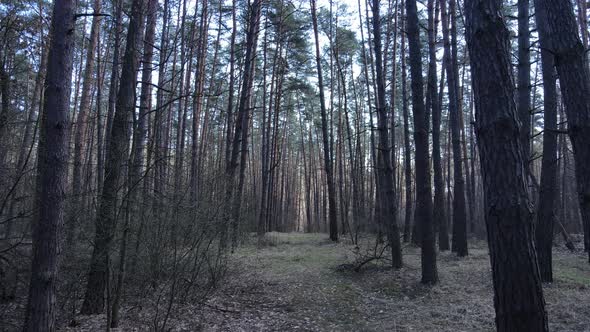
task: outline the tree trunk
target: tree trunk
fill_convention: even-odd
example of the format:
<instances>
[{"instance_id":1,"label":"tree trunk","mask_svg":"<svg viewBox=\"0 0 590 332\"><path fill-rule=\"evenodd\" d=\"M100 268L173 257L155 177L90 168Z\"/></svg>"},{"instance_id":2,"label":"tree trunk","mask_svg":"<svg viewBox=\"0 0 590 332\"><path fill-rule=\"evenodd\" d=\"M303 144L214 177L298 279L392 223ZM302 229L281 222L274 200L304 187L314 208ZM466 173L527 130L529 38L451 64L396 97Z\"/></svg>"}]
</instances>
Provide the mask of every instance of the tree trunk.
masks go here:
<instances>
[{"instance_id":1,"label":"tree trunk","mask_svg":"<svg viewBox=\"0 0 590 332\"><path fill-rule=\"evenodd\" d=\"M84 210L81 203L83 168L83 159L86 153L86 143L87 128L92 96L91 91L94 80L93 76L94 72L95 52L100 27L99 24L102 17L97 15L101 12L101 0L94 0L93 9L94 16L93 16L89 42L87 46L87 52L80 101L79 112L76 121L76 128L74 146L72 186L72 198L66 230L66 250L73 244L76 231L79 221L79 216L83 214Z\"/></svg>"},{"instance_id":2,"label":"tree trunk","mask_svg":"<svg viewBox=\"0 0 590 332\"><path fill-rule=\"evenodd\" d=\"M558 185L557 176L558 167L557 150L557 100L556 81L553 55L545 48L545 40L541 39L541 56L543 76L544 120L543 143L543 152L541 168L541 173L539 199L537 210L536 243L540 273L542 281L547 282L553 282L552 265L552 251L555 217L555 208L557 196Z\"/></svg>"},{"instance_id":3,"label":"tree trunk","mask_svg":"<svg viewBox=\"0 0 590 332\"><path fill-rule=\"evenodd\" d=\"M531 124L530 107L531 103L530 92L530 70L531 68L530 59L529 4L529 0L518 0L518 55L517 78L517 89L518 93L517 100L517 110L521 124L520 138L523 157L525 164L525 168L528 173L530 154L530 138Z\"/></svg>"},{"instance_id":4,"label":"tree trunk","mask_svg":"<svg viewBox=\"0 0 590 332\"><path fill-rule=\"evenodd\" d=\"M68 159L68 133L69 123L68 119L74 46L74 18L75 2L70 0L55 0L51 26L51 39L49 51L45 87L46 96L44 100L42 120L38 150L37 183L35 197L36 212L32 236L32 266L28 300L24 327L24 331L55 331L56 307L56 290L59 277L58 273L60 245L65 208L65 193Z\"/></svg>"},{"instance_id":5,"label":"tree trunk","mask_svg":"<svg viewBox=\"0 0 590 332\"><path fill-rule=\"evenodd\" d=\"M190 179L190 202L193 209L197 208L196 207L198 196L199 174L199 151L198 147L199 125L203 103L203 96L205 77L205 68L208 43L207 37L208 35L208 0L202 0L201 17L199 27L200 34L198 39L197 48L197 58L195 78L196 79L195 88L193 96L193 112L192 116L193 120Z\"/></svg>"},{"instance_id":6,"label":"tree trunk","mask_svg":"<svg viewBox=\"0 0 590 332\"><path fill-rule=\"evenodd\" d=\"M111 68L111 72L109 86L108 104L104 138L105 138L104 146L105 150L109 150L110 144L111 133L116 105L118 88L120 79L119 72L121 56L120 57L121 42L121 38L123 26L122 20L123 8L123 0L114 0L113 6L114 16L114 21L113 23L115 31L113 39L114 39L113 50L113 62ZM107 152L105 151L105 163L106 161L106 156Z\"/></svg>"},{"instance_id":7,"label":"tree trunk","mask_svg":"<svg viewBox=\"0 0 590 332\"><path fill-rule=\"evenodd\" d=\"M436 162L435 164L436 155L433 159L435 187L434 208L434 214L435 216L440 213L438 241L439 239L439 250L442 251L450 250L448 228L448 222L451 212L448 207L450 199L450 194L445 202L445 191L450 193L450 189L445 187L445 168L443 164L444 160L440 160L440 175L441 197L437 197L436 193L437 179ZM445 71L441 70L441 79L439 85L438 97L439 99L439 114L433 114L433 139L434 141L435 134L440 137L441 129L440 127L442 122L442 98L445 80ZM434 147L437 143L436 140L433 144L433 155L434 153ZM448 162L448 149L447 147L446 158ZM439 146L440 155L444 153ZM443 54L443 64L446 61ZM448 175L447 171L447 182L449 182ZM439 204L442 210L438 210ZM439 128L440 129L436 130L437 124ZM446 212L443 215L440 211ZM439 140L438 145L441 145ZM436 202L438 198L440 201Z\"/></svg>"},{"instance_id":8,"label":"tree trunk","mask_svg":"<svg viewBox=\"0 0 590 332\"><path fill-rule=\"evenodd\" d=\"M261 14L261 0L254 0L250 8L250 12L248 20L248 30L246 38L246 49L243 76L233 138L230 160L226 165L225 174L225 200L235 208L240 208L231 202L240 195L234 195L233 187L235 180L235 174L238 166L241 147L244 147L242 140L247 147L247 141L245 141L248 131L249 121L248 121L254 77L255 57L259 32L259 26ZM228 209L224 213L224 218L222 228L221 249L227 248L227 235L230 225L230 218L236 214L232 214L232 209ZM243 176L243 169L239 172Z\"/></svg>"},{"instance_id":9,"label":"tree trunk","mask_svg":"<svg viewBox=\"0 0 590 332\"><path fill-rule=\"evenodd\" d=\"M243 123L242 135L240 139L240 165L237 189L234 198L232 209L233 213L231 222L232 234L232 252L237 246L239 226L239 221L241 217L241 212L242 196L245 180L245 173L248 154L248 140L251 115L250 117L250 112L247 112L242 119ZM253 105L252 96L250 92L247 108L252 109ZM252 65L251 72L252 81L255 74L255 66Z\"/></svg>"},{"instance_id":10,"label":"tree trunk","mask_svg":"<svg viewBox=\"0 0 590 332\"><path fill-rule=\"evenodd\" d=\"M415 156L416 180L416 220L420 222L422 278L421 282L425 284L435 284L438 280L435 244L432 215L432 198L429 150L429 114L424 105L421 46L419 28L419 23L416 4L416 0L406 0L407 26L410 61L412 96L414 123L414 137L416 149Z\"/></svg>"},{"instance_id":11,"label":"tree trunk","mask_svg":"<svg viewBox=\"0 0 590 332\"><path fill-rule=\"evenodd\" d=\"M232 28L230 45L229 56L230 56L229 61L230 68L229 75L228 100L226 119L226 131L225 154L225 160L227 164L231 157L231 148L233 128L232 123L232 117L234 105L235 75L235 49L237 29L236 14L236 0L232 0Z\"/></svg>"},{"instance_id":12,"label":"tree trunk","mask_svg":"<svg viewBox=\"0 0 590 332\"><path fill-rule=\"evenodd\" d=\"M468 252L467 243L467 229L465 191L465 180L463 174L463 161L461 149L461 136L460 134L461 122L459 103L459 97L458 84L455 67L457 60L454 53L451 49L451 45L449 29L450 18L455 10L455 0L449 0L449 7L447 13L446 4L447 0L441 0L441 10L443 22L444 47L447 54L445 65L447 76L449 96L449 110L451 133L453 157L453 181L454 179L453 193L452 234L452 249L460 257L467 256Z\"/></svg>"},{"instance_id":13,"label":"tree trunk","mask_svg":"<svg viewBox=\"0 0 590 332\"><path fill-rule=\"evenodd\" d=\"M117 283L113 301L111 317L111 328L117 328L119 321L119 313L123 289L123 284L126 276L127 246L130 229L129 222L131 218L138 218L140 209L139 204L140 199L139 190L142 176L145 147L147 118L151 110L151 91L152 65L155 35L155 31L157 20L157 0L149 0L146 13L147 19L146 30L143 45L143 53L142 66L140 103L139 112L133 136L133 144L130 159L132 163L129 168L127 202L130 216L126 218L123 228L123 236L120 246L120 254L117 278Z\"/></svg>"},{"instance_id":14,"label":"tree trunk","mask_svg":"<svg viewBox=\"0 0 590 332\"><path fill-rule=\"evenodd\" d=\"M85 296L81 310L81 314L94 314L101 313L104 308L104 295L108 274L108 258L113 236L117 213L117 198L120 185L124 176L125 163L128 159L129 150L130 118L135 108L135 92L137 80L137 73L139 62L139 44L143 32L144 4L143 0L133 0L121 76L121 80L117 97L116 107L109 142L109 148L106 155L105 172L105 181L100 199L96 225L94 244Z\"/></svg>"},{"instance_id":15,"label":"tree trunk","mask_svg":"<svg viewBox=\"0 0 590 332\"><path fill-rule=\"evenodd\" d=\"M403 242L408 243L412 234L412 243L417 244L418 240L416 236L416 232L412 231L411 222L413 200L412 197L412 180L411 157L409 125L408 99L407 90L406 47L406 38L405 34L402 34L401 47L401 62L402 80L401 84L402 94L402 107L403 125L404 147L404 169L405 191L405 200L404 231ZM404 20L403 29L405 29L405 15Z\"/></svg>"},{"instance_id":16,"label":"tree trunk","mask_svg":"<svg viewBox=\"0 0 590 332\"><path fill-rule=\"evenodd\" d=\"M545 40L547 48L551 51L554 57L567 116L568 130L574 153L578 196L586 240L590 239L590 180L590 131L590 75L588 68L586 51L578 34L572 3L568 1L548 0L544 1L536 0L535 4L537 9L537 20L540 38ZM588 257L590 263L590 250L588 250Z\"/></svg>"},{"instance_id":17,"label":"tree trunk","mask_svg":"<svg viewBox=\"0 0 590 332\"><path fill-rule=\"evenodd\" d=\"M321 122L324 152L324 163L327 180L328 193L329 225L329 229L330 239L333 241L338 241L338 233L336 199L336 193L334 185L333 170L331 156L330 140L329 138L327 113L325 103L322 68L318 35L318 27L316 11L316 0L310 0L315 42L315 56L318 78L318 82L321 113Z\"/></svg>"},{"instance_id":18,"label":"tree trunk","mask_svg":"<svg viewBox=\"0 0 590 332\"><path fill-rule=\"evenodd\" d=\"M428 81L427 100L432 112L432 137L433 143L432 154L434 174L434 202L433 211L434 223L438 225L439 239L439 248L442 252L447 249L448 243L444 236L447 232L446 225L446 216L444 198L444 186L442 170L440 138L441 115L442 111L437 90L436 34L436 28L438 24L438 15L435 16L434 5L435 0L428 0L427 8L428 12L428 32L429 54ZM445 232L441 236L440 232Z\"/></svg>"},{"instance_id":19,"label":"tree trunk","mask_svg":"<svg viewBox=\"0 0 590 332\"><path fill-rule=\"evenodd\" d=\"M470 54L476 113L476 129L484 182L485 214L494 288L494 299L497 331L548 331L547 316L533 239L533 217L527 190L527 176L519 138L520 126L514 96L515 90L510 59L510 35L503 18L502 9L503 0L469 0L465 2L467 44Z\"/></svg>"},{"instance_id":20,"label":"tree trunk","mask_svg":"<svg viewBox=\"0 0 590 332\"><path fill-rule=\"evenodd\" d=\"M262 103L262 125L261 129L262 133L261 142L261 194L259 216L257 227L257 235L260 242L267 230L267 220L268 216L267 212L268 184L268 143L267 143L270 130L270 114L267 115L266 94L267 96L267 54L268 50L267 43L268 30L265 29L265 32L263 42L263 66L262 71L263 81L263 85L262 89L264 97ZM231 142L231 130L228 130L227 135L228 144L232 143ZM229 162L230 153L228 152L226 162ZM268 16L265 17L265 26L268 22ZM230 124L230 120L228 118L228 125ZM228 151L231 146L228 145Z\"/></svg>"},{"instance_id":21,"label":"tree trunk","mask_svg":"<svg viewBox=\"0 0 590 332\"><path fill-rule=\"evenodd\" d=\"M397 207L394 176L392 165L388 132L387 109L385 98L385 83L383 75L382 60L381 35L381 26L379 8L379 4L380 0L373 0L372 8L373 10L373 34L377 91L376 105L377 111L378 149L377 154L377 169L380 185L380 200L376 204L380 204L381 214L381 222L386 228L388 241L391 247L392 265L395 268L401 268L403 264L399 232L397 222Z\"/></svg>"},{"instance_id":22,"label":"tree trunk","mask_svg":"<svg viewBox=\"0 0 590 332\"><path fill-rule=\"evenodd\" d=\"M6 60L0 61L0 93L1 97L0 102L0 139L2 143L0 145L0 173L3 179L5 175L5 165L8 147L6 146L7 135L9 130L10 106L10 76L7 70L7 65Z\"/></svg>"}]
</instances>

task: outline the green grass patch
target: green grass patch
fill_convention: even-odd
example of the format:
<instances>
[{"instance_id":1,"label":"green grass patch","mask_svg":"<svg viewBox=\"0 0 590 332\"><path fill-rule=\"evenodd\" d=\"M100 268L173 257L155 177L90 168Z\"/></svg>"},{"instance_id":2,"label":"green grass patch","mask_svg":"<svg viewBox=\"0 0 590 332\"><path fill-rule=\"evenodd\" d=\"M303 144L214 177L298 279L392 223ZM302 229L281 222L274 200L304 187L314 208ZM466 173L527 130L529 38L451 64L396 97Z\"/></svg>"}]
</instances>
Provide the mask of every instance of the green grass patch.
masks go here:
<instances>
[{"instance_id":1,"label":"green grass patch","mask_svg":"<svg viewBox=\"0 0 590 332\"><path fill-rule=\"evenodd\" d=\"M555 272L555 278L560 281L576 284L580 286L590 287L590 275L585 271L580 270L575 268L565 268L555 267L554 274Z\"/></svg>"}]
</instances>

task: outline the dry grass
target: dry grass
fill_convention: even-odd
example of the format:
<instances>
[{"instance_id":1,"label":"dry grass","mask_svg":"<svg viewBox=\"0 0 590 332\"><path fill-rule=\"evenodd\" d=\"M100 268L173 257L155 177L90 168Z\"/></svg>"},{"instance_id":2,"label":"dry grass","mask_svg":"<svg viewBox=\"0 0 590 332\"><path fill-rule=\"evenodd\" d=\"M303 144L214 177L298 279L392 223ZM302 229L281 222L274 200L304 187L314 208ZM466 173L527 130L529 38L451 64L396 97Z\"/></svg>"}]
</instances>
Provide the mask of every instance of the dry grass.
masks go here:
<instances>
[{"instance_id":1,"label":"dry grass","mask_svg":"<svg viewBox=\"0 0 590 332\"><path fill-rule=\"evenodd\" d=\"M168 326L174 331L291 331L295 330L314 331L494 331L494 315L490 269L487 249L484 242L470 241L470 255L462 260L448 252L438 254L440 283L432 287L419 284L420 274L419 248L404 247L404 269L391 270L384 261L370 262L358 273L349 268L357 257L355 248L345 240L336 244L331 242L323 234L289 234L269 233L262 248L257 248L255 240L239 249L230 259L228 275L219 289L206 303L185 305L178 310ZM551 331L590 331L590 268L583 253L571 254L558 245L554 252L555 282L544 287ZM150 329L153 316L146 308L124 308L121 331L145 331ZM77 317L81 325L68 331L92 331L105 330L105 316ZM360 250L368 248L373 239L365 238Z\"/></svg>"},{"instance_id":2,"label":"dry grass","mask_svg":"<svg viewBox=\"0 0 590 332\"><path fill-rule=\"evenodd\" d=\"M308 234L286 234L270 233L267 242L272 244L260 250L252 246L243 248L234 258L233 272L226 287L213 301L218 307L231 308L240 312L206 316L212 321L202 323L205 330L241 331L264 330L270 331L293 330L336 331L494 331L494 315L491 278L487 249L484 242L471 243L470 256L461 260L450 252L439 253L439 267L440 283L431 287L419 284L420 274L419 248L404 247L405 268L398 270L389 269L384 263L370 263L359 273L337 267L354 262L354 247L345 243L331 244L324 235ZM590 331L590 269L582 254L576 255L557 249L555 253L556 283L544 286L551 331Z\"/></svg>"}]
</instances>

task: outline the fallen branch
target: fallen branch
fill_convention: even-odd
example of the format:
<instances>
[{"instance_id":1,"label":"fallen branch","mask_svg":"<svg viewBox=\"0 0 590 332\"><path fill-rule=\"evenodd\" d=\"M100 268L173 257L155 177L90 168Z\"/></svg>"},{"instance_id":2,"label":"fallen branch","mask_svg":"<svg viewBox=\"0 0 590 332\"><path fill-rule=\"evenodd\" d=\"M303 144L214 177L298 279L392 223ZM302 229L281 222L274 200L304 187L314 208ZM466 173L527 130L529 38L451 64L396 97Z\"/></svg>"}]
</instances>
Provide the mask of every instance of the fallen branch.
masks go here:
<instances>
[{"instance_id":1,"label":"fallen branch","mask_svg":"<svg viewBox=\"0 0 590 332\"><path fill-rule=\"evenodd\" d=\"M385 251L389 246L389 244L385 244L378 252L377 246L375 247L372 255L366 255L359 258L360 262L357 261L356 265L353 270L358 273L362 267L367 264L373 261L378 260L389 260L383 255Z\"/></svg>"},{"instance_id":2,"label":"fallen branch","mask_svg":"<svg viewBox=\"0 0 590 332\"><path fill-rule=\"evenodd\" d=\"M222 308L215 305L211 305L206 303L201 303L201 305L202 305L215 310L228 313L234 313L238 314L241 313L240 311L228 309Z\"/></svg>"}]
</instances>

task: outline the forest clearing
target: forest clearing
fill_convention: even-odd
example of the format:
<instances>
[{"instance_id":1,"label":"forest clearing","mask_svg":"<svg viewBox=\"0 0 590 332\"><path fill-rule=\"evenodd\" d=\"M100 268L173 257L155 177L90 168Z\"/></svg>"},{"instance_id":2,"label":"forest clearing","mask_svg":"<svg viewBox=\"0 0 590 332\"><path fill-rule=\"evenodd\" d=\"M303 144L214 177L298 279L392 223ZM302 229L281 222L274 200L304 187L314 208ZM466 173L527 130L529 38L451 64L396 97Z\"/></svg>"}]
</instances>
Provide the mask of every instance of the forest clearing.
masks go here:
<instances>
[{"instance_id":1,"label":"forest clearing","mask_svg":"<svg viewBox=\"0 0 590 332\"><path fill-rule=\"evenodd\" d=\"M325 235L294 233L268 233L270 246L259 250L252 246L243 247L232 260L228 273L228 283L220 289L220 293L207 302L214 307L205 310L201 319L194 321L205 330L234 331L416 331L494 331L493 293L487 248L485 242L474 243L470 256L463 260L448 252L440 256L441 283L434 286L425 286L418 282L420 270L419 248L408 246L404 248L405 267L395 272L386 262L366 265L357 273L350 268L356 263L355 247L345 240L338 244L331 243ZM555 248L555 282L544 287L549 315L550 330L555 331L590 331L590 266L584 264L584 253L572 254L562 245ZM221 313L214 308L222 308Z\"/></svg>"}]
</instances>

